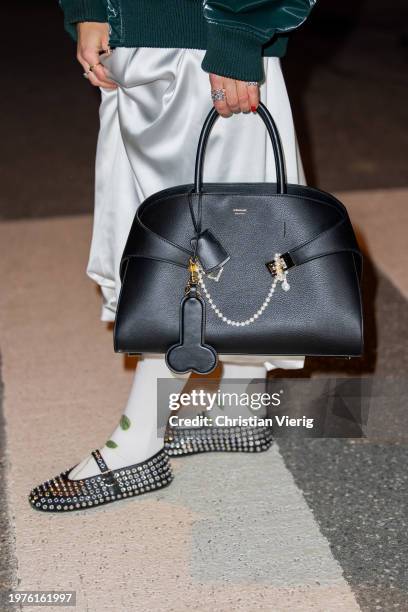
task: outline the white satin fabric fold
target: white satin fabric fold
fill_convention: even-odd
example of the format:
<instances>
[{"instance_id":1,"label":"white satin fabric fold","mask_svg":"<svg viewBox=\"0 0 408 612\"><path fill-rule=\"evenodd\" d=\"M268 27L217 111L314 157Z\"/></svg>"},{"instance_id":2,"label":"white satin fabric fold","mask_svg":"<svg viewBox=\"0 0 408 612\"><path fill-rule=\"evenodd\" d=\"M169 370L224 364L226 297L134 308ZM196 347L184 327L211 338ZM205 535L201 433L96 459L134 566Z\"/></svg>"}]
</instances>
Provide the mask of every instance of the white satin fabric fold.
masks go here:
<instances>
[{"instance_id":1,"label":"white satin fabric fold","mask_svg":"<svg viewBox=\"0 0 408 612\"><path fill-rule=\"evenodd\" d=\"M121 48L114 49L111 55L102 59L112 78L119 86L116 91L101 89L100 124L96 156L95 203L93 232L86 274L101 286L102 300L101 321L114 321L120 288L119 267L120 260L136 209L145 198L162 189L181 184L192 183L197 142L203 122L211 107L209 77L200 67L205 50L146 48ZM227 119L219 118L211 133L205 161L204 180L208 182L273 182L276 178L272 148L264 124L257 115L240 113ZM260 96L271 112L278 126L284 149L288 182L306 184L297 144L290 105L278 57L264 57L265 80L260 87ZM303 368L305 357L275 357L259 355L220 356L221 360L238 363L264 364L268 371L280 367L291 369Z\"/></svg>"}]
</instances>

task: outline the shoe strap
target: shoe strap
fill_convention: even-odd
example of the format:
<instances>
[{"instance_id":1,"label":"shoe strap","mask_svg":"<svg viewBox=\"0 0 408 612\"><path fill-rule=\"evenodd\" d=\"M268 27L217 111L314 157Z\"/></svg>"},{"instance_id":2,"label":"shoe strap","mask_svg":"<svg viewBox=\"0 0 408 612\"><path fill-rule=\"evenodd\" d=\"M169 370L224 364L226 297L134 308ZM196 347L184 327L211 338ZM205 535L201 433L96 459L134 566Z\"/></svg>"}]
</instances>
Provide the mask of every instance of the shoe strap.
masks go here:
<instances>
[{"instance_id":1,"label":"shoe strap","mask_svg":"<svg viewBox=\"0 0 408 612\"><path fill-rule=\"evenodd\" d=\"M120 487L112 472L104 460L99 450L100 449L94 449L91 453L99 467L104 478L109 486L112 487L112 492L115 496L121 493Z\"/></svg>"},{"instance_id":2,"label":"shoe strap","mask_svg":"<svg viewBox=\"0 0 408 612\"><path fill-rule=\"evenodd\" d=\"M91 453L99 467L102 473L110 471L110 470L104 460L99 450L100 449L95 449Z\"/></svg>"}]
</instances>

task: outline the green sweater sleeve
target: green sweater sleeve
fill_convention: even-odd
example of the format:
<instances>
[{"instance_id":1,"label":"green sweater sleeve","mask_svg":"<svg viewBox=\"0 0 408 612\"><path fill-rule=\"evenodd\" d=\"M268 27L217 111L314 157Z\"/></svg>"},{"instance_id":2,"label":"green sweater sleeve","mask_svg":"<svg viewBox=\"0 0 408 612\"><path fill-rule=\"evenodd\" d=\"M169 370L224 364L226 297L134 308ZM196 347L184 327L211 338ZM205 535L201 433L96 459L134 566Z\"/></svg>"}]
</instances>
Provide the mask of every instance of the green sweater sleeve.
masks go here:
<instances>
[{"instance_id":1,"label":"green sweater sleeve","mask_svg":"<svg viewBox=\"0 0 408 612\"><path fill-rule=\"evenodd\" d=\"M203 0L203 13L207 27L207 50L202 62L202 67L205 71L224 76L246 81L261 81L263 77L262 48L268 42L277 34L291 31L300 26L307 18L317 0Z\"/></svg>"},{"instance_id":2,"label":"green sweater sleeve","mask_svg":"<svg viewBox=\"0 0 408 612\"><path fill-rule=\"evenodd\" d=\"M59 0L59 4L64 13L64 26L66 30L75 41L77 38L76 23L81 22L107 22L107 15L105 6L103 0Z\"/></svg>"}]
</instances>

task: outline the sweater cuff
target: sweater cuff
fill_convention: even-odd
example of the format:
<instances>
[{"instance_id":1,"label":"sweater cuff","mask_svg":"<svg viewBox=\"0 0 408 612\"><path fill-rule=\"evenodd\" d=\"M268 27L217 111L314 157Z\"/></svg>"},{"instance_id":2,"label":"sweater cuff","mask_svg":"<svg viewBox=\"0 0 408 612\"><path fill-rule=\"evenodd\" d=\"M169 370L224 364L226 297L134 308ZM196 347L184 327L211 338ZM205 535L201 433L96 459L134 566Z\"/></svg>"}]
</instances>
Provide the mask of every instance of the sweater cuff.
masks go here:
<instances>
[{"instance_id":1,"label":"sweater cuff","mask_svg":"<svg viewBox=\"0 0 408 612\"><path fill-rule=\"evenodd\" d=\"M218 75L244 81L262 81L264 77L262 55L262 42L254 36L242 30L226 27L213 23L207 23L207 50L204 56L201 66L204 71Z\"/></svg>"},{"instance_id":2,"label":"sweater cuff","mask_svg":"<svg viewBox=\"0 0 408 612\"><path fill-rule=\"evenodd\" d=\"M77 40L77 35L76 24L80 22L97 22L104 23L108 22L107 13L103 0L60 0L60 5L64 13L64 26L66 30L75 41Z\"/></svg>"}]
</instances>

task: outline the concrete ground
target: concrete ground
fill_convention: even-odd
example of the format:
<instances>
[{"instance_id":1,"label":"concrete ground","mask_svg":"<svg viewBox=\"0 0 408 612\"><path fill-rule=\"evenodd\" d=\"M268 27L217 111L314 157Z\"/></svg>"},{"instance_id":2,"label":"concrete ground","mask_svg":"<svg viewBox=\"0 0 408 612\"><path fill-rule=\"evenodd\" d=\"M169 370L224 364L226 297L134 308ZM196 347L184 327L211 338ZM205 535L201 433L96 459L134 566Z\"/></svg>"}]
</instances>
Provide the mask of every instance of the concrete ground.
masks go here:
<instances>
[{"instance_id":1,"label":"concrete ground","mask_svg":"<svg viewBox=\"0 0 408 612\"><path fill-rule=\"evenodd\" d=\"M268 612L339 612L408 610L407 461L408 284L407 217L408 172L406 163L408 110L406 75L408 53L407 8L405 0L395 0L392 11L380 0L358 0L352 3L320 1L310 22L293 40L283 63L309 183L337 193L347 206L365 253L366 352L363 359L350 361L307 359L304 371L290 373L294 378L363 377L377 385L364 426L365 437L308 439L291 436L277 438L271 450L257 456L208 454L174 460L175 482L162 492L67 516L40 514L31 509L26 498L31 487L65 469L102 444L116 425L131 382L133 362L113 353L111 330L99 321L100 295L85 273L91 233L93 197L93 162L98 124L98 91L91 90L74 58L72 42L62 33L62 16L54 0L36 3L26 0L3 8L3 48L9 59L3 63L1 109L3 146L0 152L0 273L2 281L0 296L0 592L6 589L75 589L80 612L142 612L260 610ZM321 406L317 401L309 407L317 415Z\"/></svg>"},{"instance_id":2,"label":"concrete ground","mask_svg":"<svg viewBox=\"0 0 408 612\"><path fill-rule=\"evenodd\" d=\"M39 220L4 221L0 226L0 241L4 248L0 271L6 291L0 297L5 423L6 427L7 509L11 527L3 542L10 562L2 583L21 589L76 589L79 611L226 611L235 610L349 612L356 610L406 610L408 588L406 573L407 517L406 463L408 455L407 417L405 408L408 334L407 287L398 267L384 268L381 254L387 238L364 220L371 202L371 220L383 214L382 201L388 201L388 215L396 221L404 213L406 190L341 194L372 263L366 278L366 298L375 293L375 312L368 319L367 338L376 338L375 347L369 342L368 354L350 372L336 360L310 360L301 376L343 376L361 374L378 379L385 400L373 404L363 438L337 439L278 438L270 451L260 455L210 454L173 460L175 480L167 490L90 511L61 516L36 513L27 502L29 488L65 469L99 446L114 427L127 396L133 367L112 351L112 331L99 321L100 294L85 274L92 219L87 215ZM394 222L389 258L399 257L402 270L408 264L406 252L401 256L402 226Z\"/></svg>"}]
</instances>

